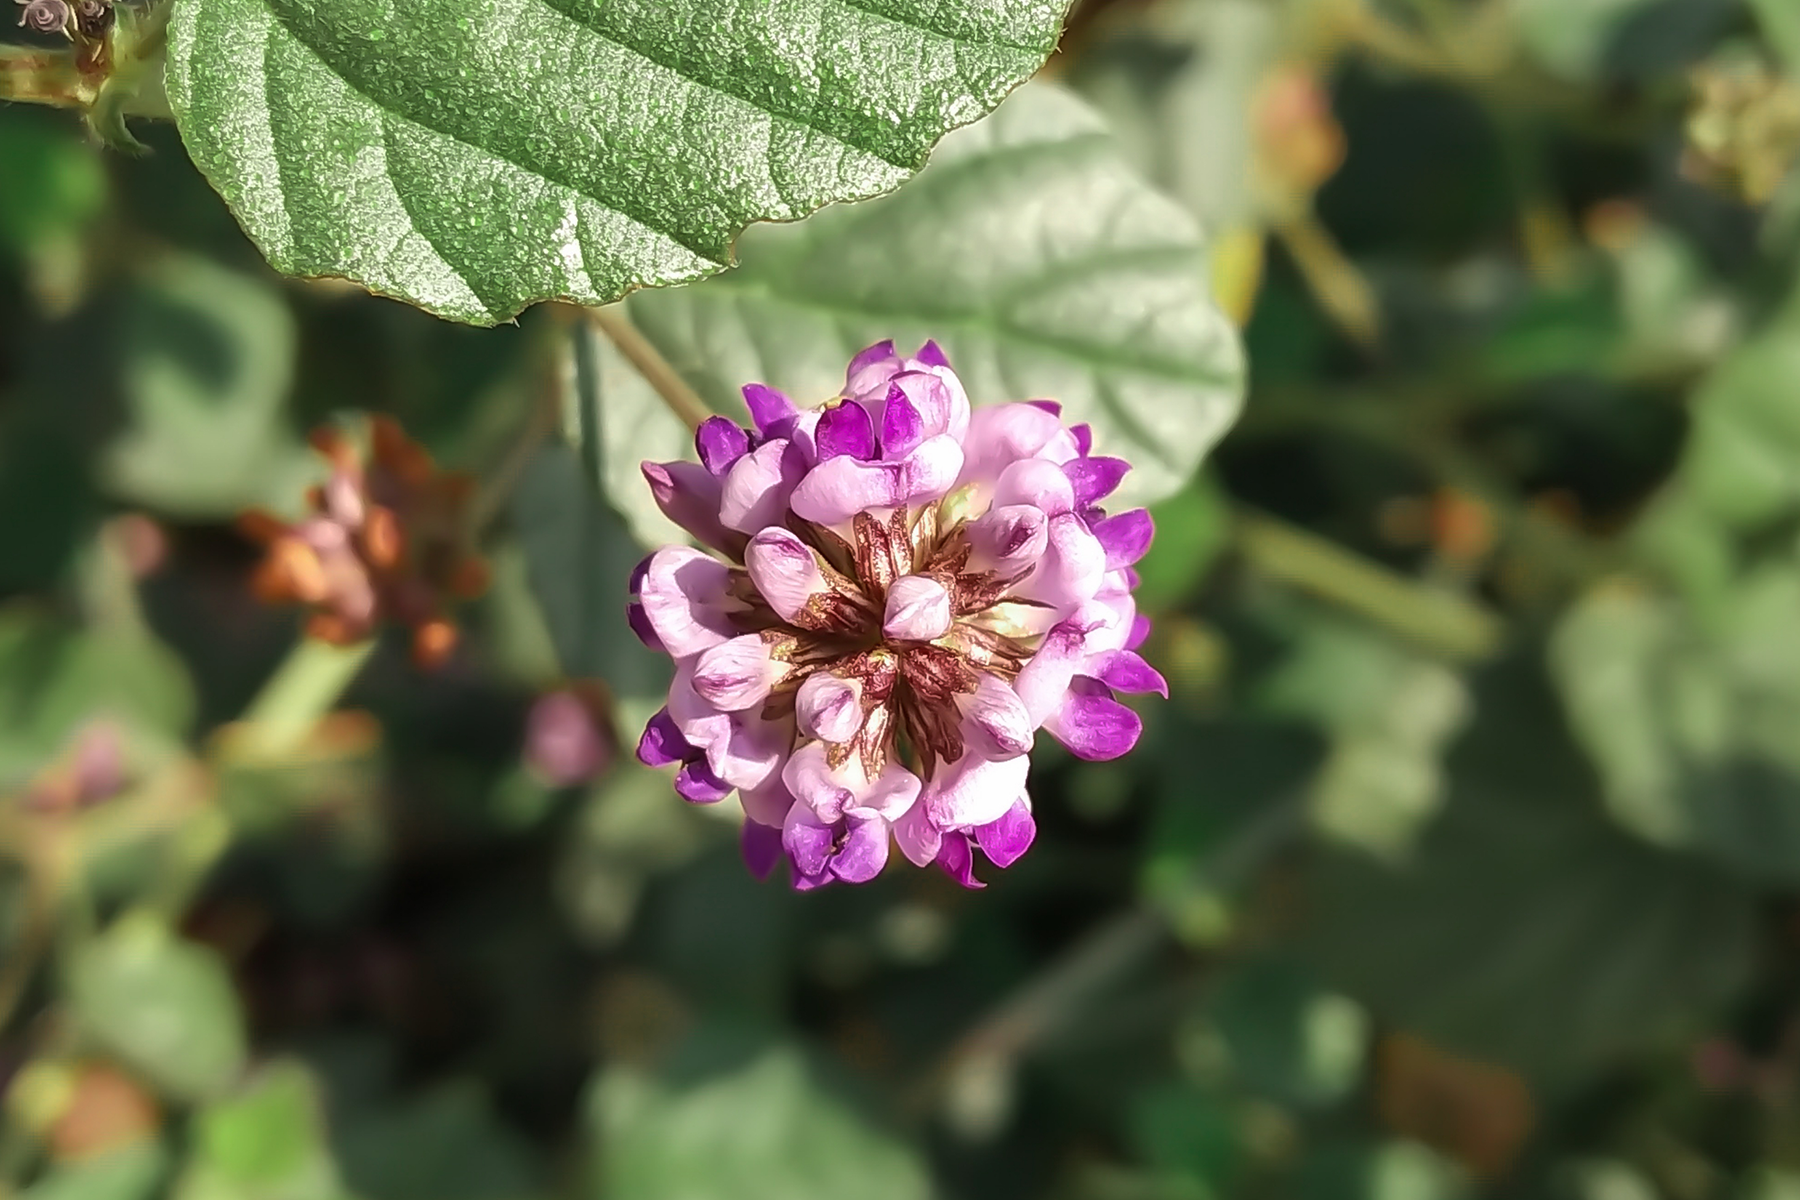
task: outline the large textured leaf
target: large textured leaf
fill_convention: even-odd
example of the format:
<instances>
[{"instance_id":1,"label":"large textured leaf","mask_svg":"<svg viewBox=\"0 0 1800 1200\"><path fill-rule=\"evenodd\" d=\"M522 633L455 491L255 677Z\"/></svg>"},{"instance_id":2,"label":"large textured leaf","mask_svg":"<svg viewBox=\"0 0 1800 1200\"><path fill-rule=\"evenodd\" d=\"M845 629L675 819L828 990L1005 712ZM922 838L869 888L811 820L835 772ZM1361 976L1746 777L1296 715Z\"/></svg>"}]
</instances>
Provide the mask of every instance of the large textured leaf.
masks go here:
<instances>
[{"instance_id":1,"label":"large textured leaf","mask_svg":"<svg viewBox=\"0 0 1800 1200\"><path fill-rule=\"evenodd\" d=\"M634 296L627 306L634 321L716 410L742 418L741 384L760 380L814 403L842 389L846 362L859 348L889 337L910 349L929 337L941 342L977 405L1039 397L1062 400L1068 419L1093 423L1096 452L1128 457L1135 465L1118 503L1153 501L1181 489L1238 411L1243 365L1234 330L1209 299L1201 236L1188 214L1129 172L1097 116L1071 93L1035 84L1018 92L988 120L947 140L917 181L893 197L827 211L797 225L754 229L743 239L740 269L700 285ZM604 465L608 487L642 533L648 525L637 459L693 454L685 434L642 385L610 386L602 410L606 442L621 452Z\"/></svg>"},{"instance_id":2,"label":"large textured leaf","mask_svg":"<svg viewBox=\"0 0 1800 1200\"><path fill-rule=\"evenodd\" d=\"M167 92L191 154L278 270L309 276L342 276L449 317L481 323L503 320L541 298L604 303L634 288L698 278L729 264L732 240L750 221L793 219L832 201L873 195L902 183L946 131L980 116L1039 66L1055 44L1065 0L425 0L405 5L340 0L189 0L177 6L170 29Z\"/></svg>"}]
</instances>

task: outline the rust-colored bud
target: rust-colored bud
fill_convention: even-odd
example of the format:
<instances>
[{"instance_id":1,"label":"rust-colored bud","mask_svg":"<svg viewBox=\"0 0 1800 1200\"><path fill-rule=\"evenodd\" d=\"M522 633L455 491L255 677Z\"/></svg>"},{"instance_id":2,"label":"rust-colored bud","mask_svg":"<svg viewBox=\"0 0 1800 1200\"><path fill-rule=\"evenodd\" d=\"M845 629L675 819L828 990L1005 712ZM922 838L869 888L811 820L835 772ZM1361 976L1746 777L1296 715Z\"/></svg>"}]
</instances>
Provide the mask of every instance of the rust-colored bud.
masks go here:
<instances>
[{"instance_id":1,"label":"rust-colored bud","mask_svg":"<svg viewBox=\"0 0 1800 1200\"><path fill-rule=\"evenodd\" d=\"M246 513L238 526L248 536L267 545L267 553L251 581L256 594L270 604L300 603L309 607L308 634L335 644L349 644L371 638L384 621L413 628L415 657L423 666L441 665L458 643L456 627L443 610L448 601L471 598L484 590L488 571L469 545L468 515L473 483L465 477L441 471L390 417L371 417L361 438L333 425L313 431L308 440L330 466L330 477L304 494L308 516L290 524L261 513Z\"/></svg>"}]
</instances>

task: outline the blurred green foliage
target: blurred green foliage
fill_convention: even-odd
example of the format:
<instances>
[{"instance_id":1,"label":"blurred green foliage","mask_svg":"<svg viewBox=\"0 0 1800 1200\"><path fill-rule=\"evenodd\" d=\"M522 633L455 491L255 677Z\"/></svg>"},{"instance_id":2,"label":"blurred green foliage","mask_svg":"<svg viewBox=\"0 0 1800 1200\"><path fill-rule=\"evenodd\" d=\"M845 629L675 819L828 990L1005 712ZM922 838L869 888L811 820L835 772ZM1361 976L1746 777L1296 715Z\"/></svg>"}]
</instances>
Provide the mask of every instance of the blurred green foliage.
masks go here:
<instances>
[{"instance_id":1,"label":"blurred green foliage","mask_svg":"<svg viewBox=\"0 0 1800 1200\"><path fill-rule=\"evenodd\" d=\"M754 377L819 394L864 340L940 336L979 398L1057 393L1137 458L1160 528L1139 589L1173 699L1146 707L1144 744L1124 761L1089 765L1041 747L1033 770L1039 844L981 893L922 872L801 896L745 877L729 814L683 806L628 750L666 679L624 626L625 575L664 525L637 484L636 461L681 455L687 435L619 348L566 308L476 332L337 284L274 276L163 127L142 160L102 154L56 114L0 106L0 1195L41 1200L908 1200L930 1196L1013 1200L1790 1200L1800 1175L1800 176L1800 4L1763 0L1094 0L1078 6L1049 73L895 196L744 237L742 271L620 307L705 407ZM384 638L330 718L284 741L245 716L278 707L296 620L255 600L244 509L292 513L322 470L305 432L351 411L390 413L445 464L470 473L489 592L458 611L461 645L436 673ZM612 765L589 781L553 780L526 745L534 701L563 687L580 694ZM1240 323L1251 387L1232 433L1196 467L1231 414L1239 350L1206 295Z\"/></svg>"}]
</instances>

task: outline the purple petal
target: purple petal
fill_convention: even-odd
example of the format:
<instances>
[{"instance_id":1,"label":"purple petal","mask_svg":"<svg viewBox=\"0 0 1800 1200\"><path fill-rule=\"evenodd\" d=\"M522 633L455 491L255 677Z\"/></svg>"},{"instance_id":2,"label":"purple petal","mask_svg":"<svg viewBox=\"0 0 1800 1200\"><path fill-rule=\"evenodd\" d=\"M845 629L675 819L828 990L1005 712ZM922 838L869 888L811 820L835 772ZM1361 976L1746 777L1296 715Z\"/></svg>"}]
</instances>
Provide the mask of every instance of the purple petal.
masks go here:
<instances>
[{"instance_id":1,"label":"purple petal","mask_svg":"<svg viewBox=\"0 0 1800 1200\"><path fill-rule=\"evenodd\" d=\"M1121 513L1094 524L1091 530L1106 552L1106 566L1108 570L1129 566L1141 559L1148 550L1154 535L1154 524L1149 512L1143 508Z\"/></svg>"},{"instance_id":2,"label":"purple petal","mask_svg":"<svg viewBox=\"0 0 1800 1200\"><path fill-rule=\"evenodd\" d=\"M1004 470L997 480L993 502L997 506L1030 505L1050 516L1056 516L1072 511L1075 495L1073 482L1063 467L1044 459L1027 458L1013 464Z\"/></svg>"},{"instance_id":3,"label":"purple petal","mask_svg":"<svg viewBox=\"0 0 1800 1200\"><path fill-rule=\"evenodd\" d=\"M918 446L926 437L926 422L904 387L897 383L890 384L883 412L881 435L882 453L889 459L903 458Z\"/></svg>"},{"instance_id":4,"label":"purple petal","mask_svg":"<svg viewBox=\"0 0 1800 1200\"><path fill-rule=\"evenodd\" d=\"M861 821L851 820L848 824L848 835L830 862L830 869L834 875L848 883L862 883L873 879L885 866L889 850L888 822L877 817Z\"/></svg>"},{"instance_id":5,"label":"purple petal","mask_svg":"<svg viewBox=\"0 0 1800 1200\"><path fill-rule=\"evenodd\" d=\"M968 837L960 833L950 833L945 835L935 861L953 879L963 887L971 889L980 889L986 886L973 875L973 858Z\"/></svg>"},{"instance_id":6,"label":"purple petal","mask_svg":"<svg viewBox=\"0 0 1800 1200\"><path fill-rule=\"evenodd\" d=\"M781 830L752 821L745 821L741 829L740 836L740 848L743 859L751 874L759 881L766 881L783 855L783 839Z\"/></svg>"},{"instance_id":7,"label":"purple petal","mask_svg":"<svg viewBox=\"0 0 1800 1200\"><path fill-rule=\"evenodd\" d=\"M878 777L864 789L853 805L858 817L866 818L871 812L887 821L897 820L913 809L923 786L918 776L897 761L890 761L883 769Z\"/></svg>"},{"instance_id":8,"label":"purple petal","mask_svg":"<svg viewBox=\"0 0 1800 1200\"><path fill-rule=\"evenodd\" d=\"M815 432L815 443L819 460L823 461L845 455L861 461L868 461L876 457L876 444L873 424L867 410L853 400L829 408L820 419Z\"/></svg>"},{"instance_id":9,"label":"purple petal","mask_svg":"<svg viewBox=\"0 0 1800 1200\"><path fill-rule=\"evenodd\" d=\"M998 759L1026 753L1033 745L1035 728L1023 703L1010 685L989 674L981 673L975 692L967 699L965 712L977 735L974 745L988 757Z\"/></svg>"},{"instance_id":10,"label":"purple petal","mask_svg":"<svg viewBox=\"0 0 1800 1200\"><path fill-rule=\"evenodd\" d=\"M898 641L930 641L944 635L952 624L952 606L949 594L942 584L928 576L907 575L895 580L889 587L884 615L883 632L888 638Z\"/></svg>"},{"instance_id":11,"label":"purple petal","mask_svg":"<svg viewBox=\"0 0 1800 1200\"><path fill-rule=\"evenodd\" d=\"M988 759L976 752L969 752L947 769L942 765L921 800L931 824L942 830L965 829L997 820L1025 789L1030 761L1027 755L1019 755L999 760Z\"/></svg>"},{"instance_id":12,"label":"purple petal","mask_svg":"<svg viewBox=\"0 0 1800 1200\"><path fill-rule=\"evenodd\" d=\"M967 459L963 482L992 482L1013 462L1034 457L1063 431L1058 418L1034 405L1023 402L984 407L972 413L965 444Z\"/></svg>"},{"instance_id":13,"label":"purple petal","mask_svg":"<svg viewBox=\"0 0 1800 1200\"><path fill-rule=\"evenodd\" d=\"M679 462L661 463L643 462L641 469L659 509L671 520L685 529L705 545L729 554L741 546L741 539L723 526L719 519L720 482L698 463Z\"/></svg>"},{"instance_id":14,"label":"purple petal","mask_svg":"<svg viewBox=\"0 0 1800 1200\"><path fill-rule=\"evenodd\" d=\"M840 781L840 773L831 771L823 743L813 742L802 747L791 756L782 773L782 781L792 796L820 822L835 822L841 819L845 809L855 804L856 798L852 791Z\"/></svg>"},{"instance_id":15,"label":"purple petal","mask_svg":"<svg viewBox=\"0 0 1800 1200\"><path fill-rule=\"evenodd\" d=\"M722 476L751 447L746 431L724 416L711 416L701 423L695 435L696 450L702 464L714 477Z\"/></svg>"},{"instance_id":16,"label":"purple petal","mask_svg":"<svg viewBox=\"0 0 1800 1200\"><path fill-rule=\"evenodd\" d=\"M657 636L644 605L641 601L629 601L626 607L627 622L634 633L647 648L667 654L666 648Z\"/></svg>"},{"instance_id":17,"label":"purple petal","mask_svg":"<svg viewBox=\"0 0 1800 1200\"><path fill-rule=\"evenodd\" d=\"M1087 422L1068 427L1080 456L1085 457L1091 453L1093 442L1092 427Z\"/></svg>"},{"instance_id":18,"label":"purple petal","mask_svg":"<svg viewBox=\"0 0 1800 1200\"><path fill-rule=\"evenodd\" d=\"M903 463L899 484L899 503L941 500L956 484L965 462L962 444L954 434L946 433L929 438L909 454Z\"/></svg>"},{"instance_id":19,"label":"purple petal","mask_svg":"<svg viewBox=\"0 0 1800 1200\"><path fill-rule=\"evenodd\" d=\"M884 445L890 458L899 457L926 438L955 432L954 427L959 399L966 405L966 399L960 395L960 384L952 385L953 375L949 381L943 377L944 373L914 370L901 373L891 381L887 401L892 404L896 391L903 397L917 417L920 429L909 445L899 448Z\"/></svg>"},{"instance_id":20,"label":"purple petal","mask_svg":"<svg viewBox=\"0 0 1800 1200\"><path fill-rule=\"evenodd\" d=\"M714 774L704 759L697 759L684 765L675 779L675 790L683 799L692 803L707 804L718 802L731 792L732 788Z\"/></svg>"},{"instance_id":21,"label":"purple petal","mask_svg":"<svg viewBox=\"0 0 1800 1200\"><path fill-rule=\"evenodd\" d=\"M784 422L791 421L799 411L791 400L782 393L765 385L754 383L742 387L742 394L753 421L759 432L770 437Z\"/></svg>"},{"instance_id":22,"label":"purple petal","mask_svg":"<svg viewBox=\"0 0 1800 1200\"><path fill-rule=\"evenodd\" d=\"M644 557L633 570L628 580L628 592L634 596L640 592L654 554Z\"/></svg>"},{"instance_id":23,"label":"purple petal","mask_svg":"<svg viewBox=\"0 0 1800 1200\"><path fill-rule=\"evenodd\" d=\"M1169 694L1166 679L1133 650L1118 650L1100 659L1096 676L1112 690L1129 694L1155 693L1167 699Z\"/></svg>"},{"instance_id":24,"label":"purple petal","mask_svg":"<svg viewBox=\"0 0 1800 1200\"><path fill-rule=\"evenodd\" d=\"M1044 554L1048 538L1048 520L1043 512L1035 506L1022 504L996 506L967 525L969 538L975 554L982 562L1004 575L1014 574L1034 564Z\"/></svg>"},{"instance_id":25,"label":"purple petal","mask_svg":"<svg viewBox=\"0 0 1800 1200\"><path fill-rule=\"evenodd\" d=\"M1090 761L1104 761L1117 758L1130 751L1136 744L1142 731L1142 722L1136 713L1112 697L1102 684L1088 678L1077 676L1062 707L1044 726L1078 757Z\"/></svg>"},{"instance_id":26,"label":"purple petal","mask_svg":"<svg viewBox=\"0 0 1800 1200\"><path fill-rule=\"evenodd\" d=\"M786 672L786 668L772 659L770 644L757 634L746 634L728 640L703 652L696 661L692 677L692 686L702 699L721 711L736 712L760 705L768 696L774 685Z\"/></svg>"},{"instance_id":27,"label":"purple petal","mask_svg":"<svg viewBox=\"0 0 1800 1200\"><path fill-rule=\"evenodd\" d=\"M696 753L695 749L682 735L666 707L661 709L648 721L639 741L636 752L639 761L649 767L661 767L686 760Z\"/></svg>"},{"instance_id":28,"label":"purple petal","mask_svg":"<svg viewBox=\"0 0 1800 1200\"><path fill-rule=\"evenodd\" d=\"M892 833L903 854L916 866L923 867L934 861L941 847L943 834L930 820L924 804L915 804L893 822Z\"/></svg>"},{"instance_id":29,"label":"purple petal","mask_svg":"<svg viewBox=\"0 0 1800 1200\"><path fill-rule=\"evenodd\" d=\"M764 599L783 620L792 620L802 611L813 596L825 590L826 583L813 551L796 535L784 528L772 527L763 530L751 538L745 550L745 563L752 581Z\"/></svg>"},{"instance_id":30,"label":"purple petal","mask_svg":"<svg viewBox=\"0 0 1800 1200\"><path fill-rule=\"evenodd\" d=\"M790 811L781 832L782 845L793 866L796 877L816 877L824 874L831 854L836 831L831 826L821 821L804 805L795 805Z\"/></svg>"},{"instance_id":31,"label":"purple petal","mask_svg":"<svg viewBox=\"0 0 1800 1200\"><path fill-rule=\"evenodd\" d=\"M862 726L864 716L861 704L861 685L855 678L848 679L820 670L812 674L800 685L795 697L796 722L801 733L829 743L840 743L850 740Z\"/></svg>"},{"instance_id":32,"label":"purple petal","mask_svg":"<svg viewBox=\"0 0 1800 1200\"><path fill-rule=\"evenodd\" d=\"M1141 614L1135 616L1125 646L1128 650L1137 650L1148 638L1152 629L1152 623L1149 617Z\"/></svg>"},{"instance_id":33,"label":"purple petal","mask_svg":"<svg viewBox=\"0 0 1800 1200\"><path fill-rule=\"evenodd\" d=\"M853 357L847 370L847 378L852 378L866 369L889 360L897 360L895 343L890 339L865 348Z\"/></svg>"},{"instance_id":34,"label":"purple petal","mask_svg":"<svg viewBox=\"0 0 1800 1200\"><path fill-rule=\"evenodd\" d=\"M975 840L984 854L1000 869L1007 868L1027 851L1035 838L1035 822L1028 802L1022 797L998 820L974 829Z\"/></svg>"},{"instance_id":35,"label":"purple petal","mask_svg":"<svg viewBox=\"0 0 1800 1200\"><path fill-rule=\"evenodd\" d=\"M927 340L914 356L915 361L927 366L950 368L950 364L944 352L935 340Z\"/></svg>"},{"instance_id":36,"label":"purple petal","mask_svg":"<svg viewBox=\"0 0 1800 1200\"><path fill-rule=\"evenodd\" d=\"M728 608L731 570L724 564L691 547L671 546L655 553L641 587L640 602L659 641L673 657L681 658L701 652L730 638L736 632Z\"/></svg>"},{"instance_id":37,"label":"purple petal","mask_svg":"<svg viewBox=\"0 0 1800 1200\"><path fill-rule=\"evenodd\" d=\"M719 518L726 527L750 534L782 523L793 487L805 470L798 449L788 440L778 438L769 441L738 460L724 477L719 507Z\"/></svg>"},{"instance_id":38,"label":"purple petal","mask_svg":"<svg viewBox=\"0 0 1800 1200\"><path fill-rule=\"evenodd\" d=\"M1062 465L1073 489L1074 505L1084 508L1093 505L1116 490L1130 469L1130 464L1121 459L1109 457L1087 457L1083 456Z\"/></svg>"},{"instance_id":39,"label":"purple petal","mask_svg":"<svg viewBox=\"0 0 1800 1200\"><path fill-rule=\"evenodd\" d=\"M1062 412L1062 404L1058 401L1050 399L1035 399L1023 402L1059 418Z\"/></svg>"},{"instance_id":40,"label":"purple petal","mask_svg":"<svg viewBox=\"0 0 1800 1200\"><path fill-rule=\"evenodd\" d=\"M1104 549L1083 521L1072 512L1054 516L1048 526L1046 547L1033 574L1016 588L1020 595L1069 611L1094 598L1106 579L1106 558Z\"/></svg>"},{"instance_id":41,"label":"purple petal","mask_svg":"<svg viewBox=\"0 0 1800 1200\"><path fill-rule=\"evenodd\" d=\"M780 773L774 773L759 786L738 788L740 804L745 815L750 821L777 830L782 828L795 801L782 779Z\"/></svg>"},{"instance_id":42,"label":"purple petal","mask_svg":"<svg viewBox=\"0 0 1800 1200\"><path fill-rule=\"evenodd\" d=\"M802 518L822 525L833 526L848 521L859 511L892 507L905 501L904 463L866 463L847 456L840 456L821 463L806 474L794 490L791 500L792 510Z\"/></svg>"}]
</instances>

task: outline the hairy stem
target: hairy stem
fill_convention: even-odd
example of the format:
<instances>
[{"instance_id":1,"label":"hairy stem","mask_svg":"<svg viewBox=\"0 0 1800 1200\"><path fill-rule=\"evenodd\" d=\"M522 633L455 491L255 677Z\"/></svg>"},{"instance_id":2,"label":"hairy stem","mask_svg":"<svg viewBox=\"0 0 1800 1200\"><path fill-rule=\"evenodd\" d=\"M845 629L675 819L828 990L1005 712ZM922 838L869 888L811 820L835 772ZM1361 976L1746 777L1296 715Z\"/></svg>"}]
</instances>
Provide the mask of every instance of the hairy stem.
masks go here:
<instances>
[{"instance_id":1,"label":"hairy stem","mask_svg":"<svg viewBox=\"0 0 1800 1200\"><path fill-rule=\"evenodd\" d=\"M674 415L692 430L713 414L711 409L632 323L618 305L589 310L589 319L617 348L659 396Z\"/></svg>"}]
</instances>

